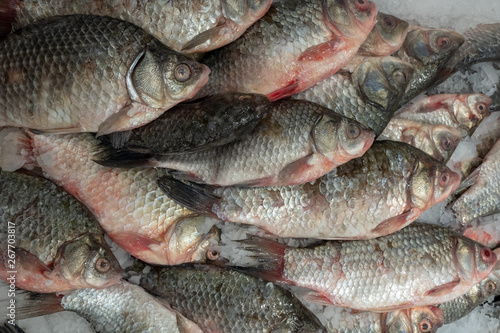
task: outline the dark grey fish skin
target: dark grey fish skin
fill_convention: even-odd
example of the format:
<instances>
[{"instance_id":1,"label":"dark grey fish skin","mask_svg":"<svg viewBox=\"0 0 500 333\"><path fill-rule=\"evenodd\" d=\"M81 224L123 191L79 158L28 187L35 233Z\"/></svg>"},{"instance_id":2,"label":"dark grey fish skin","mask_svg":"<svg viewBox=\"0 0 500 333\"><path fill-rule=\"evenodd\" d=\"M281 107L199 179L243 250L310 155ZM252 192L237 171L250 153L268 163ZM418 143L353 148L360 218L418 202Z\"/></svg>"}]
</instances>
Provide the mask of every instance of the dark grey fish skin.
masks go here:
<instances>
[{"instance_id":1,"label":"dark grey fish skin","mask_svg":"<svg viewBox=\"0 0 500 333\"><path fill-rule=\"evenodd\" d=\"M443 67L450 58L464 42L464 37L456 32L444 29L434 29L417 27L408 33L402 47L395 55L412 64L415 68L413 74L402 98L401 98L399 107L403 105L418 95L430 86L435 81Z\"/></svg>"},{"instance_id":2,"label":"dark grey fish skin","mask_svg":"<svg viewBox=\"0 0 500 333\"><path fill-rule=\"evenodd\" d=\"M0 333L25 333L25 331L23 330L18 326L16 324L12 325L11 324L6 322L1 326L0 327Z\"/></svg>"},{"instance_id":3,"label":"dark grey fish skin","mask_svg":"<svg viewBox=\"0 0 500 333\"><path fill-rule=\"evenodd\" d=\"M219 332L323 332L327 332L317 318L308 310L288 291L272 283L267 283L260 279L251 277L239 272L205 265L183 265L166 267L152 267L150 271L142 275L140 285L151 293L165 299L172 307L189 319L197 323L206 333Z\"/></svg>"},{"instance_id":4,"label":"dark grey fish skin","mask_svg":"<svg viewBox=\"0 0 500 333\"><path fill-rule=\"evenodd\" d=\"M111 141L114 148L140 152L146 152L154 154L163 154L200 151L225 144L236 140L245 134L252 131L269 110L270 104L269 100L266 96L257 94L227 93L209 96L202 100L178 105L173 108L155 120L143 126L129 131L112 133L106 139Z\"/></svg>"},{"instance_id":5,"label":"dark grey fish skin","mask_svg":"<svg viewBox=\"0 0 500 333\"><path fill-rule=\"evenodd\" d=\"M308 89L292 96L293 99L301 99L317 103L347 117L355 120L374 131L377 137L382 132L392 117L396 108L413 72L413 66L406 62L394 57L368 57L351 73L345 72L339 72Z\"/></svg>"}]
</instances>

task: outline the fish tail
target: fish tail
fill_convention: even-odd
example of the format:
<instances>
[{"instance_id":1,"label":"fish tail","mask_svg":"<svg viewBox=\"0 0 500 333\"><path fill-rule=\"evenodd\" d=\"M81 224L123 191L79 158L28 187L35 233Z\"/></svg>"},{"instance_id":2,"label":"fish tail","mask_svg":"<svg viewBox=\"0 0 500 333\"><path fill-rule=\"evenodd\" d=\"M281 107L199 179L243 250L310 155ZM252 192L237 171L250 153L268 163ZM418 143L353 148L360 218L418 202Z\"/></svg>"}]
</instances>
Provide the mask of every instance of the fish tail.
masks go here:
<instances>
[{"instance_id":1,"label":"fish tail","mask_svg":"<svg viewBox=\"0 0 500 333\"><path fill-rule=\"evenodd\" d=\"M14 309L16 321L60 312L65 310L64 309L61 304L61 302L63 295L57 295L54 293L41 294L23 290L16 289L14 298L7 299L2 299L0 302L0 306L8 311L7 316L8 318L9 306ZM15 299L15 303L11 302Z\"/></svg>"},{"instance_id":2,"label":"fish tail","mask_svg":"<svg viewBox=\"0 0 500 333\"><path fill-rule=\"evenodd\" d=\"M197 213L216 216L212 209L213 206L218 204L221 198L213 194L214 186L182 182L168 175L158 178L157 183L164 193L177 203Z\"/></svg>"},{"instance_id":3,"label":"fish tail","mask_svg":"<svg viewBox=\"0 0 500 333\"><path fill-rule=\"evenodd\" d=\"M36 165L31 143L31 138L19 128L9 128L8 127L0 129L0 168L5 171L14 171L23 167L25 168L29 168Z\"/></svg>"},{"instance_id":4,"label":"fish tail","mask_svg":"<svg viewBox=\"0 0 500 333\"><path fill-rule=\"evenodd\" d=\"M110 167L123 168L127 168L147 166L151 166L153 155L148 153L144 153L127 150L115 149L102 143L99 145L99 149L94 155L93 161L103 166Z\"/></svg>"},{"instance_id":5,"label":"fish tail","mask_svg":"<svg viewBox=\"0 0 500 333\"><path fill-rule=\"evenodd\" d=\"M242 250L250 252L248 257L253 260L252 266L246 267L237 267L237 269L249 275L263 279L268 281L289 284L293 283L284 276L285 254L290 247L272 240L263 238L256 236L252 236L247 239L238 241L239 245L235 251Z\"/></svg>"},{"instance_id":6,"label":"fish tail","mask_svg":"<svg viewBox=\"0 0 500 333\"><path fill-rule=\"evenodd\" d=\"M19 4L20 0L0 0L0 38L4 37L12 31L13 25L15 23L18 10L19 10Z\"/></svg>"}]
</instances>

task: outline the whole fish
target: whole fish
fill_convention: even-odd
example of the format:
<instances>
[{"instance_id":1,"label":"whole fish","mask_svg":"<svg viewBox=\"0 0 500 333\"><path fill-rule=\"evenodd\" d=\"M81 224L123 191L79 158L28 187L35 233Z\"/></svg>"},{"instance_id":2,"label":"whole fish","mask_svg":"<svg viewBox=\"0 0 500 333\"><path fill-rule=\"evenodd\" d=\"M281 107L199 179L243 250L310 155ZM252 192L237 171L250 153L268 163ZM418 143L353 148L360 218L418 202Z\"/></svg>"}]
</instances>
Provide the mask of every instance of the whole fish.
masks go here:
<instances>
[{"instance_id":1,"label":"whole fish","mask_svg":"<svg viewBox=\"0 0 500 333\"><path fill-rule=\"evenodd\" d=\"M331 75L344 66L355 54L375 24L377 10L375 4L367 0L293 0L274 3L266 14L246 31L239 39L223 48L213 51L202 60L212 70L208 84L196 96L201 97L221 92L234 91L265 94L273 101L293 94L308 88Z\"/></svg>"},{"instance_id":2,"label":"whole fish","mask_svg":"<svg viewBox=\"0 0 500 333\"><path fill-rule=\"evenodd\" d=\"M443 326L443 314L441 310L433 306L426 306L399 310L386 313L364 312L360 312L352 313L353 311L349 309L342 309L328 318L326 326L328 332L333 333L428 333L435 333L439 327Z\"/></svg>"},{"instance_id":3,"label":"whole fish","mask_svg":"<svg viewBox=\"0 0 500 333\"><path fill-rule=\"evenodd\" d=\"M389 14L378 12L377 17L377 21L372 30L365 41L358 50L358 55L373 56L388 56L397 51L402 45L408 32L409 26L408 22L407 22Z\"/></svg>"},{"instance_id":4,"label":"whole fish","mask_svg":"<svg viewBox=\"0 0 500 333\"><path fill-rule=\"evenodd\" d=\"M467 179L461 185L461 187L469 187L453 204L451 208L455 215L457 220L461 225L466 226L478 217L485 216L500 212L500 139L493 146L489 153L485 157L481 165L471 173Z\"/></svg>"},{"instance_id":5,"label":"whole fish","mask_svg":"<svg viewBox=\"0 0 500 333\"><path fill-rule=\"evenodd\" d=\"M488 300L491 296L500 295L500 262L497 262L493 271L489 275L488 277L477 284L467 293L450 301L436 305L443 311L444 317L444 321L446 324L457 320L463 317L480 305ZM500 249L496 249L494 252L496 253L497 257L500 256Z\"/></svg>"},{"instance_id":6,"label":"whole fish","mask_svg":"<svg viewBox=\"0 0 500 333\"><path fill-rule=\"evenodd\" d=\"M179 152L189 152L203 150L235 141L245 134L253 130L270 109L269 100L264 95L233 93L227 93L210 96L202 100L191 103L184 103L176 106L153 121L136 129L128 131L111 133L108 138L114 148L123 149L138 152L150 152L154 154L167 154Z\"/></svg>"},{"instance_id":7,"label":"whole fish","mask_svg":"<svg viewBox=\"0 0 500 333\"><path fill-rule=\"evenodd\" d=\"M218 231L205 217L199 216L177 204L163 193L156 183L156 179L166 173L163 169L150 168L116 169L103 167L93 162L93 152L99 148L99 142L89 133L68 135L32 135L28 138L22 136L18 139L24 142L24 154L29 163L41 168L46 176L63 187L89 208L93 212L102 228L111 239L131 255L147 262L172 265L187 262L206 260L206 246L218 240Z\"/></svg>"},{"instance_id":8,"label":"whole fish","mask_svg":"<svg viewBox=\"0 0 500 333\"><path fill-rule=\"evenodd\" d=\"M102 288L118 282L122 272L118 262L104 239L103 233L95 219L81 203L62 189L44 178L25 174L0 171L0 188L2 189L0 197L0 247L2 251L0 255L0 278L23 289L39 292L59 292L79 288Z\"/></svg>"},{"instance_id":9,"label":"whole fish","mask_svg":"<svg viewBox=\"0 0 500 333\"><path fill-rule=\"evenodd\" d=\"M388 141L376 141L365 154L342 165L313 182L294 186L249 188L241 187L215 188L208 186L183 183L167 176L158 179L159 186L176 202L196 212L211 215L227 221L256 225L279 237L287 237L331 239L368 239L392 233L412 222L427 208L443 200L458 187L458 175L420 150L404 143Z\"/></svg>"},{"instance_id":10,"label":"whole fish","mask_svg":"<svg viewBox=\"0 0 500 333\"><path fill-rule=\"evenodd\" d=\"M408 102L431 86L438 76L438 75L445 64L456 51L464 42L464 37L454 31L443 29L432 29L420 27L414 27L414 29L408 33L401 49L396 52L397 56L413 65L415 69L408 85L400 102L400 107Z\"/></svg>"},{"instance_id":11,"label":"whole fish","mask_svg":"<svg viewBox=\"0 0 500 333\"><path fill-rule=\"evenodd\" d=\"M447 162L457 147L461 138L461 134L458 129L444 125L438 124L434 125L428 124L423 124L405 119L393 118L389 123L377 140L388 140L404 142L409 144L425 152L440 162Z\"/></svg>"},{"instance_id":12,"label":"whole fish","mask_svg":"<svg viewBox=\"0 0 500 333\"><path fill-rule=\"evenodd\" d=\"M135 24L157 38L165 45L179 52L188 53L206 52L223 46L235 40L251 25L266 13L271 4L272 0L239 0L235 1L219 0L162 1L134 0L117 1L109 0L81 0L73 1L69 4L63 0L16 0L0 2L4 14L2 18L4 22L0 25L6 33L11 29L18 29L43 18L61 15L80 14L106 16L117 18Z\"/></svg>"},{"instance_id":13,"label":"whole fish","mask_svg":"<svg viewBox=\"0 0 500 333\"><path fill-rule=\"evenodd\" d=\"M176 104L193 96L207 81L210 70L205 66L164 46L158 40L135 25L121 20L98 16L73 15L49 18L16 31L4 38L0 44L0 126L26 127L44 131L63 133L76 132L96 132L101 135L138 127L154 119Z\"/></svg>"},{"instance_id":14,"label":"whole fish","mask_svg":"<svg viewBox=\"0 0 500 333\"><path fill-rule=\"evenodd\" d=\"M291 100L276 101L270 106L268 114L254 131L231 143L194 153L161 155L151 150L140 153L124 150L106 152L96 155L95 159L99 164L116 167L143 165L173 169L176 178L221 186L237 185L252 186L278 186L300 184L314 180L352 159L363 155L373 142L374 133L357 122L311 102Z\"/></svg>"},{"instance_id":15,"label":"whole fish","mask_svg":"<svg viewBox=\"0 0 500 333\"><path fill-rule=\"evenodd\" d=\"M238 272L215 267L198 265L193 267L184 265L173 267L152 267L150 271L142 275L140 285L153 294L162 298L176 310L199 325L206 333L225 332L294 332L298 333L327 332L316 317L307 309L288 291L272 283L267 283L261 280Z\"/></svg>"},{"instance_id":16,"label":"whole fish","mask_svg":"<svg viewBox=\"0 0 500 333\"><path fill-rule=\"evenodd\" d=\"M415 121L425 124L441 124L459 129L463 137L467 135L471 135L480 123L489 113L491 102L491 98L483 94L477 93L472 94L451 94L423 95L416 98L395 113L393 117Z\"/></svg>"},{"instance_id":17,"label":"whole fish","mask_svg":"<svg viewBox=\"0 0 500 333\"><path fill-rule=\"evenodd\" d=\"M246 273L272 281L313 289L316 292L309 295L309 299L330 303L334 305L353 309L380 312L388 312L413 307L432 305L449 301L465 293L489 275L497 261L496 254L487 248L446 228L429 224L414 223L393 234L369 240L349 241L332 241L306 248L293 248L276 242L255 237L242 242L242 249L250 250L257 263L256 267L246 267L240 268Z\"/></svg>"},{"instance_id":18,"label":"whole fish","mask_svg":"<svg viewBox=\"0 0 500 333\"><path fill-rule=\"evenodd\" d=\"M21 294L18 306L18 315L22 319L64 311L73 311L88 320L97 332L116 333L126 332L131 333L156 332L160 333L203 333L199 326L162 303L140 287L124 281L120 281L116 284L103 289L80 289L63 293L63 297L52 294L37 295Z\"/></svg>"},{"instance_id":19,"label":"whole fish","mask_svg":"<svg viewBox=\"0 0 500 333\"><path fill-rule=\"evenodd\" d=\"M380 134L393 116L395 110L394 106L398 104L404 90L409 81L413 68L410 64L395 57L368 57L352 73L340 72L318 83L312 87L292 96L293 99L306 100L317 103L349 118L354 119L374 131L376 136Z\"/></svg>"}]
</instances>

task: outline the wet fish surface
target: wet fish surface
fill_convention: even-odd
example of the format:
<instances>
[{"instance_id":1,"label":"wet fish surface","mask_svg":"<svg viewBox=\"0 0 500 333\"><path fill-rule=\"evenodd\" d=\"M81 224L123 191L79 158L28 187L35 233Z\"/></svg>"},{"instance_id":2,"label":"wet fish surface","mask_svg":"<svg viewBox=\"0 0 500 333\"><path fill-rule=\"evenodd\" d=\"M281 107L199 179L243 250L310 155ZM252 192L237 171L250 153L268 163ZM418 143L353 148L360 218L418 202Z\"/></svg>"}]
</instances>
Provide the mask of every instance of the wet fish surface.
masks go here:
<instances>
[{"instance_id":1,"label":"wet fish surface","mask_svg":"<svg viewBox=\"0 0 500 333\"><path fill-rule=\"evenodd\" d=\"M164 46L155 38L133 24L109 17L74 15L46 19L7 35L0 44L0 126L24 127L60 133L81 132L96 132L100 135L134 128L151 121L176 104L193 96L207 81L210 70L205 66Z\"/></svg>"},{"instance_id":2,"label":"wet fish surface","mask_svg":"<svg viewBox=\"0 0 500 333\"><path fill-rule=\"evenodd\" d=\"M458 187L459 181L458 175L420 150L404 143L388 141L376 141L365 154L338 167L324 176L312 182L300 185L276 187L258 187L254 188L236 187L216 188L194 184L186 184L167 176L158 179L159 186L176 202L196 212L211 215L227 221L256 225L280 237L287 237L331 239L368 239L392 233L412 222L427 208L443 200Z\"/></svg>"},{"instance_id":3,"label":"wet fish surface","mask_svg":"<svg viewBox=\"0 0 500 333\"><path fill-rule=\"evenodd\" d=\"M306 100L317 103L349 118L354 119L374 131L376 136L380 134L394 114L395 109L409 81L413 68L410 64L395 57L385 57L381 58L367 57L352 73L344 72L339 72L328 78L318 83L312 87L292 96L293 99Z\"/></svg>"},{"instance_id":4,"label":"wet fish surface","mask_svg":"<svg viewBox=\"0 0 500 333\"><path fill-rule=\"evenodd\" d=\"M408 22L386 13L378 12L377 17L377 21L375 25L365 41L358 50L358 54L368 56L388 56L397 51L402 45L408 32L409 26Z\"/></svg>"},{"instance_id":5,"label":"wet fish surface","mask_svg":"<svg viewBox=\"0 0 500 333\"><path fill-rule=\"evenodd\" d=\"M150 271L142 275L140 285L151 293L164 299L176 310L195 322L207 333L218 332L270 332L274 331L293 332L327 332L316 317L307 309L288 291L281 287L238 272L215 267L198 265L190 266L183 265L174 267L152 267Z\"/></svg>"},{"instance_id":6,"label":"wet fish surface","mask_svg":"<svg viewBox=\"0 0 500 333\"><path fill-rule=\"evenodd\" d=\"M278 186L300 184L312 181L354 158L361 156L372 145L374 138L374 133L357 122L311 102L292 100L283 100L272 103L267 116L261 120L257 128L252 132L231 143L194 153L161 155L150 151L143 155L125 151L111 151L98 154L95 159L98 163L106 166L125 167L131 165L143 165L173 169L172 175L185 180L221 186L239 185L248 186Z\"/></svg>"},{"instance_id":7,"label":"wet fish surface","mask_svg":"<svg viewBox=\"0 0 500 333\"><path fill-rule=\"evenodd\" d=\"M326 0L293 0L274 3L266 14L246 31L239 39L223 48L213 51L202 60L211 70L210 81L196 96L201 97L221 92L232 91L265 94L272 101L286 97L308 88L323 79L332 75L353 57L371 30L376 20L376 5L369 1L342 0L338 1Z\"/></svg>"},{"instance_id":8,"label":"wet fish surface","mask_svg":"<svg viewBox=\"0 0 500 333\"><path fill-rule=\"evenodd\" d=\"M109 16L133 23L157 38L165 45L179 52L188 53L206 52L223 46L235 40L251 25L266 13L271 4L272 0L239 0L235 1L217 0L203 1L199 0L189 1L176 0L170 1L153 1L141 0L137 1L89 0L82 0L72 1L70 4L63 0L17 0L8 2L6 12L14 16L14 20L11 24L14 30L18 29L41 19L54 16L77 14ZM8 17L4 17L4 24L10 23Z\"/></svg>"},{"instance_id":9,"label":"wet fish surface","mask_svg":"<svg viewBox=\"0 0 500 333\"><path fill-rule=\"evenodd\" d=\"M106 243L101 229L95 219L83 205L65 191L48 180L32 175L0 171L0 187L2 191L0 197L0 239L1 255L0 278L6 281L15 270L15 283L18 288L39 292L58 292L79 288L103 288L119 281L122 272L117 260Z\"/></svg>"}]
</instances>

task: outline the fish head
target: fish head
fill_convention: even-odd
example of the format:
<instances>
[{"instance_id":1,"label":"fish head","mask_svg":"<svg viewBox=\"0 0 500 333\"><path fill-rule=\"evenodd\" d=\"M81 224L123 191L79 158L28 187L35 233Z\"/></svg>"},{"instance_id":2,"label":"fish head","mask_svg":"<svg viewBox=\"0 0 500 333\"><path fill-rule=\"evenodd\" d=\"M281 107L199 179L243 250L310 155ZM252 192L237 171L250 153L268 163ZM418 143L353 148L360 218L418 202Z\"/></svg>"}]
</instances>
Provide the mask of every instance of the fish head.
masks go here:
<instances>
[{"instance_id":1,"label":"fish head","mask_svg":"<svg viewBox=\"0 0 500 333\"><path fill-rule=\"evenodd\" d=\"M239 25L247 26L248 25L255 21L255 19L263 16L267 12L271 5L272 0L222 0L221 3L223 9L225 13L225 17L230 19Z\"/></svg>"},{"instance_id":2,"label":"fish head","mask_svg":"<svg viewBox=\"0 0 500 333\"><path fill-rule=\"evenodd\" d=\"M413 66L407 62L391 56L382 58L374 57L369 57L359 66L355 70L352 75L353 80L357 85L364 98L372 104L378 105L385 110L392 110L393 106L397 104L409 82L413 70Z\"/></svg>"},{"instance_id":3,"label":"fish head","mask_svg":"<svg viewBox=\"0 0 500 333\"><path fill-rule=\"evenodd\" d=\"M457 189L460 183L460 176L456 173L452 171L442 163L439 162L424 152L415 152L416 160L409 184L407 188L409 192L408 196L410 199L412 207L418 208L424 210L446 199L451 193Z\"/></svg>"},{"instance_id":4,"label":"fish head","mask_svg":"<svg viewBox=\"0 0 500 333\"><path fill-rule=\"evenodd\" d=\"M431 143L430 147L429 147L432 152L431 156L437 160L442 162L446 162L450 158L452 154L455 150L460 142L461 138L461 134L459 130L455 128L444 125L439 124L437 125L428 125L424 127L430 130L429 136ZM425 151L427 150L421 149Z\"/></svg>"},{"instance_id":5,"label":"fish head","mask_svg":"<svg viewBox=\"0 0 500 333\"><path fill-rule=\"evenodd\" d=\"M498 259L500 256L500 248L498 248L493 250L493 253L497 256L497 261L492 271L488 277L480 283L481 285L481 292L484 298L488 298L495 295L500 295L500 262Z\"/></svg>"},{"instance_id":6,"label":"fish head","mask_svg":"<svg viewBox=\"0 0 500 333\"><path fill-rule=\"evenodd\" d=\"M397 51L402 45L408 32L409 24L405 21L391 15L379 12L377 15L377 21L374 27L360 49L362 53L374 56L383 56L391 54Z\"/></svg>"},{"instance_id":7,"label":"fish head","mask_svg":"<svg viewBox=\"0 0 500 333\"><path fill-rule=\"evenodd\" d=\"M353 158L361 156L373 143L375 136L373 131L354 120L340 116L334 113L322 115L318 120L314 126L311 134L316 151L331 161L337 164L342 164Z\"/></svg>"},{"instance_id":8,"label":"fish head","mask_svg":"<svg viewBox=\"0 0 500 333\"><path fill-rule=\"evenodd\" d=\"M453 105L453 112L456 118L460 125L465 127L470 130L476 128L479 124L489 113L492 100L489 96L482 94L478 93L462 95L463 98L458 98Z\"/></svg>"},{"instance_id":9,"label":"fish head","mask_svg":"<svg viewBox=\"0 0 500 333\"><path fill-rule=\"evenodd\" d=\"M437 331L437 329L443 325L444 321L443 311L437 307L431 306L425 306L421 307L418 307L394 311L382 315L382 332L387 333L433 333Z\"/></svg>"},{"instance_id":10,"label":"fish head","mask_svg":"<svg viewBox=\"0 0 500 333\"><path fill-rule=\"evenodd\" d=\"M102 236L86 234L74 240L64 243L59 249L55 263L62 275L68 282L72 286L76 288L103 288L117 283L122 278L122 270L116 258Z\"/></svg>"},{"instance_id":11,"label":"fish head","mask_svg":"<svg viewBox=\"0 0 500 333\"><path fill-rule=\"evenodd\" d=\"M142 103L154 108L168 108L184 100L191 98L207 83L210 70L206 65L201 64L186 56L177 53L163 47L159 47L155 49L147 49L137 57L136 61L131 67L127 76L127 86L131 100Z\"/></svg>"},{"instance_id":12,"label":"fish head","mask_svg":"<svg viewBox=\"0 0 500 333\"><path fill-rule=\"evenodd\" d=\"M497 262L497 258L496 253L484 246L465 237L456 237L453 258L454 261L461 279L464 280L473 285L487 278L493 270Z\"/></svg>"},{"instance_id":13,"label":"fish head","mask_svg":"<svg viewBox=\"0 0 500 333\"><path fill-rule=\"evenodd\" d=\"M403 44L403 47L410 57L417 60L425 66L431 65L431 64L439 67L443 65L464 42L464 37L456 32L445 29L435 29L419 28L409 32Z\"/></svg>"},{"instance_id":14,"label":"fish head","mask_svg":"<svg viewBox=\"0 0 500 333\"><path fill-rule=\"evenodd\" d=\"M362 38L364 41L369 34L376 22L377 8L374 2L366 0L324 0L323 2L326 21L332 26L331 30L348 38Z\"/></svg>"}]
</instances>

